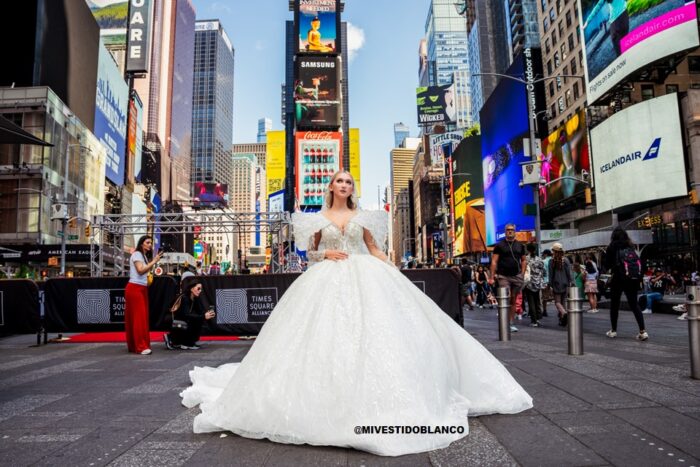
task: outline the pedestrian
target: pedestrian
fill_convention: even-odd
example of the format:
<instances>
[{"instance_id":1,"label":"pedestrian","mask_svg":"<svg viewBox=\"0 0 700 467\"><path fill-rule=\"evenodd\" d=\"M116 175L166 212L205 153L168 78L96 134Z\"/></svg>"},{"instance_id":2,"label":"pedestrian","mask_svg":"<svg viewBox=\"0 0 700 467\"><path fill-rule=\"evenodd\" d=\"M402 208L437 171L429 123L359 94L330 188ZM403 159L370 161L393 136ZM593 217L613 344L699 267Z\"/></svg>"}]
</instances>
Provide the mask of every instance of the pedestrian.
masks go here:
<instances>
[{"instance_id":1,"label":"pedestrian","mask_svg":"<svg viewBox=\"0 0 700 467\"><path fill-rule=\"evenodd\" d=\"M178 308L173 314L173 319L186 323L185 327L173 327L172 331L168 334L164 334L163 338L167 349L172 350L178 348L184 350L196 350L201 347L196 343L200 339L202 325L205 320L211 320L216 316L213 310L204 311L204 307L200 298L203 288L200 279L193 279L188 282L183 291Z\"/></svg>"},{"instance_id":2,"label":"pedestrian","mask_svg":"<svg viewBox=\"0 0 700 467\"><path fill-rule=\"evenodd\" d=\"M152 257L153 241L152 237L145 235L139 239L136 248L129 259L130 269L130 278L125 290L125 326L127 347L129 352L145 355L151 354L149 330L148 274L163 255L163 251L159 252L154 259L148 260Z\"/></svg>"},{"instance_id":3,"label":"pedestrian","mask_svg":"<svg viewBox=\"0 0 700 467\"><path fill-rule=\"evenodd\" d=\"M542 253L542 258L544 265L544 278L543 276L544 287L541 292L542 308L542 316L547 318L547 303L553 300L553 296L549 281L549 264L552 258L552 253L550 249L545 249Z\"/></svg>"},{"instance_id":4,"label":"pedestrian","mask_svg":"<svg viewBox=\"0 0 700 467\"><path fill-rule=\"evenodd\" d=\"M585 261L584 265L585 269L585 276L584 291L588 299L590 308L587 313L598 313L597 304L597 295L598 291L597 282L599 273L597 265L593 256L589 255Z\"/></svg>"},{"instance_id":5,"label":"pedestrian","mask_svg":"<svg viewBox=\"0 0 700 467\"><path fill-rule=\"evenodd\" d=\"M527 302L529 316L531 322L530 327L541 327L540 321L542 314L542 309L540 293L544 286L544 276L545 270L543 261L536 253L537 245L533 243L528 243L527 248L528 254L526 258L529 271L529 280L522 291Z\"/></svg>"},{"instance_id":6,"label":"pedestrian","mask_svg":"<svg viewBox=\"0 0 700 467\"><path fill-rule=\"evenodd\" d=\"M524 275L527 263L525 258L526 252L524 246L515 239L516 227L513 223L508 223L505 227L505 238L496 244L493 251L491 266L491 276L488 283L492 285L497 282L499 287L505 287L510 289L510 311L509 315L510 327L510 332L518 332L517 327L512 323L515 317L517 304L517 296L522 289L524 284Z\"/></svg>"},{"instance_id":7,"label":"pedestrian","mask_svg":"<svg viewBox=\"0 0 700 467\"><path fill-rule=\"evenodd\" d=\"M459 267L460 273L460 289L462 300L461 306L464 307L466 304L469 308L469 310L474 310L472 292L473 273L472 269L468 264L466 259L463 259Z\"/></svg>"},{"instance_id":8,"label":"pedestrian","mask_svg":"<svg viewBox=\"0 0 700 467\"><path fill-rule=\"evenodd\" d=\"M484 306L488 292L488 279L487 274L483 266L479 265L476 272L474 279L476 284L476 302L478 307L481 308Z\"/></svg>"},{"instance_id":9,"label":"pedestrian","mask_svg":"<svg viewBox=\"0 0 700 467\"><path fill-rule=\"evenodd\" d=\"M580 296L583 296L584 289L585 275L580 263L574 262L573 268L574 282L576 286L580 291Z\"/></svg>"},{"instance_id":10,"label":"pedestrian","mask_svg":"<svg viewBox=\"0 0 700 467\"><path fill-rule=\"evenodd\" d=\"M614 339L617 335L617 325L621 295L624 293L637 322L639 328L639 332L636 338L642 341L647 340L649 336L645 329L644 318L637 304L637 292L640 286L641 276L641 263L632 243L626 231L620 227L616 227L613 231L611 237L611 242L605 252L604 265L612 274L610 285L611 291L611 307L610 312L611 328L605 335Z\"/></svg>"},{"instance_id":11,"label":"pedestrian","mask_svg":"<svg viewBox=\"0 0 700 467\"><path fill-rule=\"evenodd\" d=\"M563 246L559 243L555 243L552 247L553 256L549 264L549 273L550 285L553 295L554 303L558 313L559 321L559 326L566 326L568 322L567 312L564 305L564 301L568 287L573 284L573 278L571 264L568 259L564 256L564 251Z\"/></svg>"},{"instance_id":12,"label":"pedestrian","mask_svg":"<svg viewBox=\"0 0 700 467\"><path fill-rule=\"evenodd\" d=\"M667 273L661 268L657 268L649 281L649 291L639 297L638 304L640 309L642 309L642 314L652 314L653 303L662 300L665 293L668 289L670 285L675 285L675 280L672 275Z\"/></svg>"}]
</instances>

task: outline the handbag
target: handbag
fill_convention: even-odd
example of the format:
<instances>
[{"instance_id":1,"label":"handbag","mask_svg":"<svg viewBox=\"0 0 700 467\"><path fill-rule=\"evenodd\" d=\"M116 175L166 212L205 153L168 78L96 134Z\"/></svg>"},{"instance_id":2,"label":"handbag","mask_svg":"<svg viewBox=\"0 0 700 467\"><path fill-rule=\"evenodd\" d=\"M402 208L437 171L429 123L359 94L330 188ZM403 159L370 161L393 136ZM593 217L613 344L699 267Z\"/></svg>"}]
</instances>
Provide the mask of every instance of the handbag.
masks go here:
<instances>
[{"instance_id":1,"label":"handbag","mask_svg":"<svg viewBox=\"0 0 700 467\"><path fill-rule=\"evenodd\" d=\"M150 271L147 275L147 286L151 286L154 280L154 274L151 272Z\"/></svg>"},{"instance_id":2,"label":"handbag","mask_svg":"<svg viewBox=\"0 0 700 467\"><path fill-rule=\"evenodd\" d=\"M183 293L178 296L173 304L170 309L173 317L171 328L174 330L186 331L188 329L188 325L187 321L175 319L175 314L179 308L181 304L182 299L185 293ZM190 313L194 304L193 302L190 307Z\"/></svg>"},{"instance_id":3,"label":"handbag","mask_svg":"<svg viewBox=\"0 0 700 467\"><path fill-rule=\"evenodd\" d=\"M186 321L173 319L172 326L172 330L179 330L186 331L188 328L188 324Z\"/></svg>"}]
</instances>

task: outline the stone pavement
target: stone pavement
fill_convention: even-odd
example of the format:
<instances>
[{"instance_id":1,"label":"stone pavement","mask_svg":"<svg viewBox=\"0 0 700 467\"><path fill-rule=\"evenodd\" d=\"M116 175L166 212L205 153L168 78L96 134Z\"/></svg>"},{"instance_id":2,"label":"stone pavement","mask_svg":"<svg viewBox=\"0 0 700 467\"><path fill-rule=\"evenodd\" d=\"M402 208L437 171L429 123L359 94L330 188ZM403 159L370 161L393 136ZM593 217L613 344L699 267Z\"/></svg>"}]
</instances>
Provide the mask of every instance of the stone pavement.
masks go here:
<instances>
[{"instance_id":1,"label":"stone pavement","mask_svg":"<svg viewBox=\"0 0 700 467\"><path fill-rule=\"evenodd\" d=\"M213 366L242 359L250 347L251 342L212 342L200 351L166 352L161 343L155 343L153 356L145 357L129 355L119 344L53 344L32 348L35 336L14 336L0 339L0 465L169 466L263 465L436 466L460 465L587 466L609 465L700 466L700 381L690 380L687 344L687 323L669 315L645 315L650 341L636 342L636 328L631 313L622 313L617 339L607 339L608 313L584 314L585 356L573 357L566 355L566 334L553 317L545 318L546 328L530 328L524 323L511 342L497 342L495 310L479 310L465 313L465 327L503 362L534 399L535 408L517 415L471 418L471 434L445 449L429 453L392 458L380 457L354 450L329 447L291 446L221 434L194 435L190 429L197 409L187 410L180 405L178 394L188 383L187 373L195 364Z\"/></svg>"}]
</instances>

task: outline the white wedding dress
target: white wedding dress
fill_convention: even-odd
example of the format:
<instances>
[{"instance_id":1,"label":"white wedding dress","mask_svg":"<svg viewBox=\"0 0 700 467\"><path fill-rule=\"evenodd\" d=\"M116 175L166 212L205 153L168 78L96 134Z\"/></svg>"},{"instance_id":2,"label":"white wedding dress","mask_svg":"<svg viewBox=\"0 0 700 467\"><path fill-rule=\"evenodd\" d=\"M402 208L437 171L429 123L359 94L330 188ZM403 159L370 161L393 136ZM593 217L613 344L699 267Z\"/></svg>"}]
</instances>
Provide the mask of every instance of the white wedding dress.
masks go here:
<instances>
[{"instance_id":1,"label":"white wedding dress","mask_svg":"<svg viewBox=\"0 0 700 467\"><path fill-rule=\"evenodd\" d=\"M362 235L366 228L382 246L387 224L386 212L359 211L343 231L321 214L293 214L296 243L303 250L316 231L323 235L317 249L307 255L317 261L286 290L243 362L195 369L189 373L193 385L180 394L185 407L200 405L202 413L196 416L193 429L197 433L227 430L248 438L264 438L283 443L342 446L393 456L443 448L468 433L467 416L495 413L516 413L532 407L532 400L498 360L445 313L396 268L368 254ZM458 426L461 433L425 434L395 434L355 434L355 426L403 426ZM324 248L348 251L349 259L341 261L322 260Z\"/></svg>"}]
</instances>

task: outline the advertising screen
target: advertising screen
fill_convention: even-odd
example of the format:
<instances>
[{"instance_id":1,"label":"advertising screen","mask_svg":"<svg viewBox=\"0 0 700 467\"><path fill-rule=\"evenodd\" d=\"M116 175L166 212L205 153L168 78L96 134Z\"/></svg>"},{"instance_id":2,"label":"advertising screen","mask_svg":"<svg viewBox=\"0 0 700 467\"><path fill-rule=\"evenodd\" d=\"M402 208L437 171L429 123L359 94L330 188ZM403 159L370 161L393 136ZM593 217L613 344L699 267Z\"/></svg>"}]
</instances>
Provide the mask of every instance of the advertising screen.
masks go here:
<instances>
[{"instance_id":1,"label":"advertising screen","mask_svg":"<svg viewBox=\"0 0 700 467\"><path fill-rule=\"evenodd\" d=\"M204 182L195 182L193 191L194 195L193 202L193 206L201 208L208 208L227 207L229 198L228 193L228 188L227 184Z\"/></svg>"},{"instance_id":2,"label":"advertising screen","mask_svg":"<svg viewBox=\"0 0 700 467\"><path fill-rule=\"evenodd\" d=\"M472 136L461 141L454 151L452 157L452 191L454 238L453 252L455 256L468 253L486 252L486 232L485 225L483 183L481 159L481 136Z\"/></svg>"},{"instance_id":3,"label":"advertising screen","mask_svg":"<svg viewBox=\"0 0 700 467\"><path fill-rule=\"evenodd\" d=\"M583 178L583 171L591 173L585 112L581 110L542 141L542 149L541 180L548 182L563 177ZM586 184L570 179L565 178L540 189L540 205L544 207L552 205L584 191Z\"/></svg>"},{"instance_id":4,"label":"advertising screen","mask_svg":"<svg viewBox=\"0 0 700 467\"><path fill-rule=\"evenodd\" d=\"M654 200L687 195L687 187L682 136L677 94L674 93L639 103L615 114L591 130L591 140L597 211L602 212L628 205Z\"/></svg>"},{"instance_id":5,"label":"advertising screen","mask_svg":"<svg viewBox=\"0 0 700 467\"><path fill-rule=\"evenodd\" d=\"M124 185L125 161L125 145L128 105L128 87L111 55L100 40L99 52L94 133L106 150L106 177L119 186Z\"/></svg>"},{"instance_id":6,"label":"advertising screen","mask_svg":"<svg viewBox=\"0 0 700 467\"><path fill-rule=\"evenodd\" d=\"M349 170L355 181L355 194L357 198L361 197L361 170L360 147L360 130L357 128L349 128Z\"/></svg>"},{"instance_id":7,"label":"advertising screen","mask_svg":"<svg viewBox=\"0 0 700 467\"><path fill-rule=\"evenodd\" d=\"M286 167L285 160L285 131L268 131L267 135L265 167L267 180L267 193L270 194L284 190L284 183Z\"/></svg>"},{"instance_id":8,"label":"advertising screen","mask_svg":"<svg viewBox=\"0 0 700 467\"><path fill-rule=\"evenodd\" d=\"M307 132L297 131L295 145L296 176L297 198L300 205L305 206L322 206L324 194L332 176L341 167L342 153L342 134L338 132Z\"/></svg>"},{"instance_id":9,"label":"advertising screen","mask_svg":"<svg viewBox=\"0 0 700 467\"><path fill-rule=\"evenodd\" d=\"M86 0L95 19L100 28L100 34L105 40L107 44L113 44L126 45L126 41L128 17L128 2L124 0Z\"/></svg>"},{"instance_id":10,"label":"advertising screen","mask_svg":"<svg viewBox=\"0 0 700 467\"><path fill-rule=\"evenodd\" d=\"M296 13L296 23L298 30L298 53L336 54L340 52L339 39L339 17L336 0L296 0L297 4Z\"/></svg>"},{"instance_id":11,"label":"advertising screen","mask_svg":"<svg viewBox=\"0 0 700 467\"><path fill-rule=\"evenodd\" d=\"M449 158L465 136L463 131L453 131L440 134L430 135L429 139L431 162L434 165L442 162L445 158Z\"/></svg>"},{"instance_id":12,"label":"advertising screen","mask_svg":"<svg viewBox=\"0 0 700 467\"><path fill-rule=\"evenodd\" d=\"M482 154L487 241L487 245L493 245L504 236L505 223L514 223L518 231L534 230L535 218L524 214L524 205L533 202L532 188L528 186L519 188L522 172L520 163L530 160L524 156L523 139L528 137L528 110L525 85L512 80L502 79L480 111ZM523 74L523 55L519 55L507 71L507 75L518 76Z\"/></svg>"},{"instance_id":13,"label":"advertising screen","mask_svg":"<svg viewBox=\"0 0 700 467\"><path fill-rule=\"evenodd\" d=\"M142 155L143 137L143 106L138 94L134 91L130 100L129 105L128 136L128 142L129 161L133 170L131 175L136 182L141 182Z\"/></svg>"},{"instance_id":14,"label":"advertising screen","mask_svg":"<svg viewBox=\"0 0 700 467\"><path fill-rule=\"evenodd\" d=\"M328 127L337 129L340 124L340 103L338 94L339 84L339 74L340 64L338 58L328 57L298 57L296 63L296 77L294 85L295 116L298 128L305 129L324 128Z\"/></svg>"},{"instance_id":15,"label":"advertising screen","mask_svg":"<svg viewBox=\"0 0 700 467\"><path fill-rule=\"evenodd\" d=\"M454 91L454 85L437 86L421 87L416 88L417 103L418 121L418 125L427 125L447 123L456 121L456 106Z\"/></svg>"},{"instance_id":16,"label":"advertising screen","mask_svg":"<svg viewBox=\"0 0 700 467\"><path fill-rule=\"evenodd\" d=\"M588 99L589 105L593 103L627 76L645 65L664 57L699 45L696 2L683 0L579 0L579 8L580 16L583 20L583 32Z\"/></svg>"}]
</instances>

